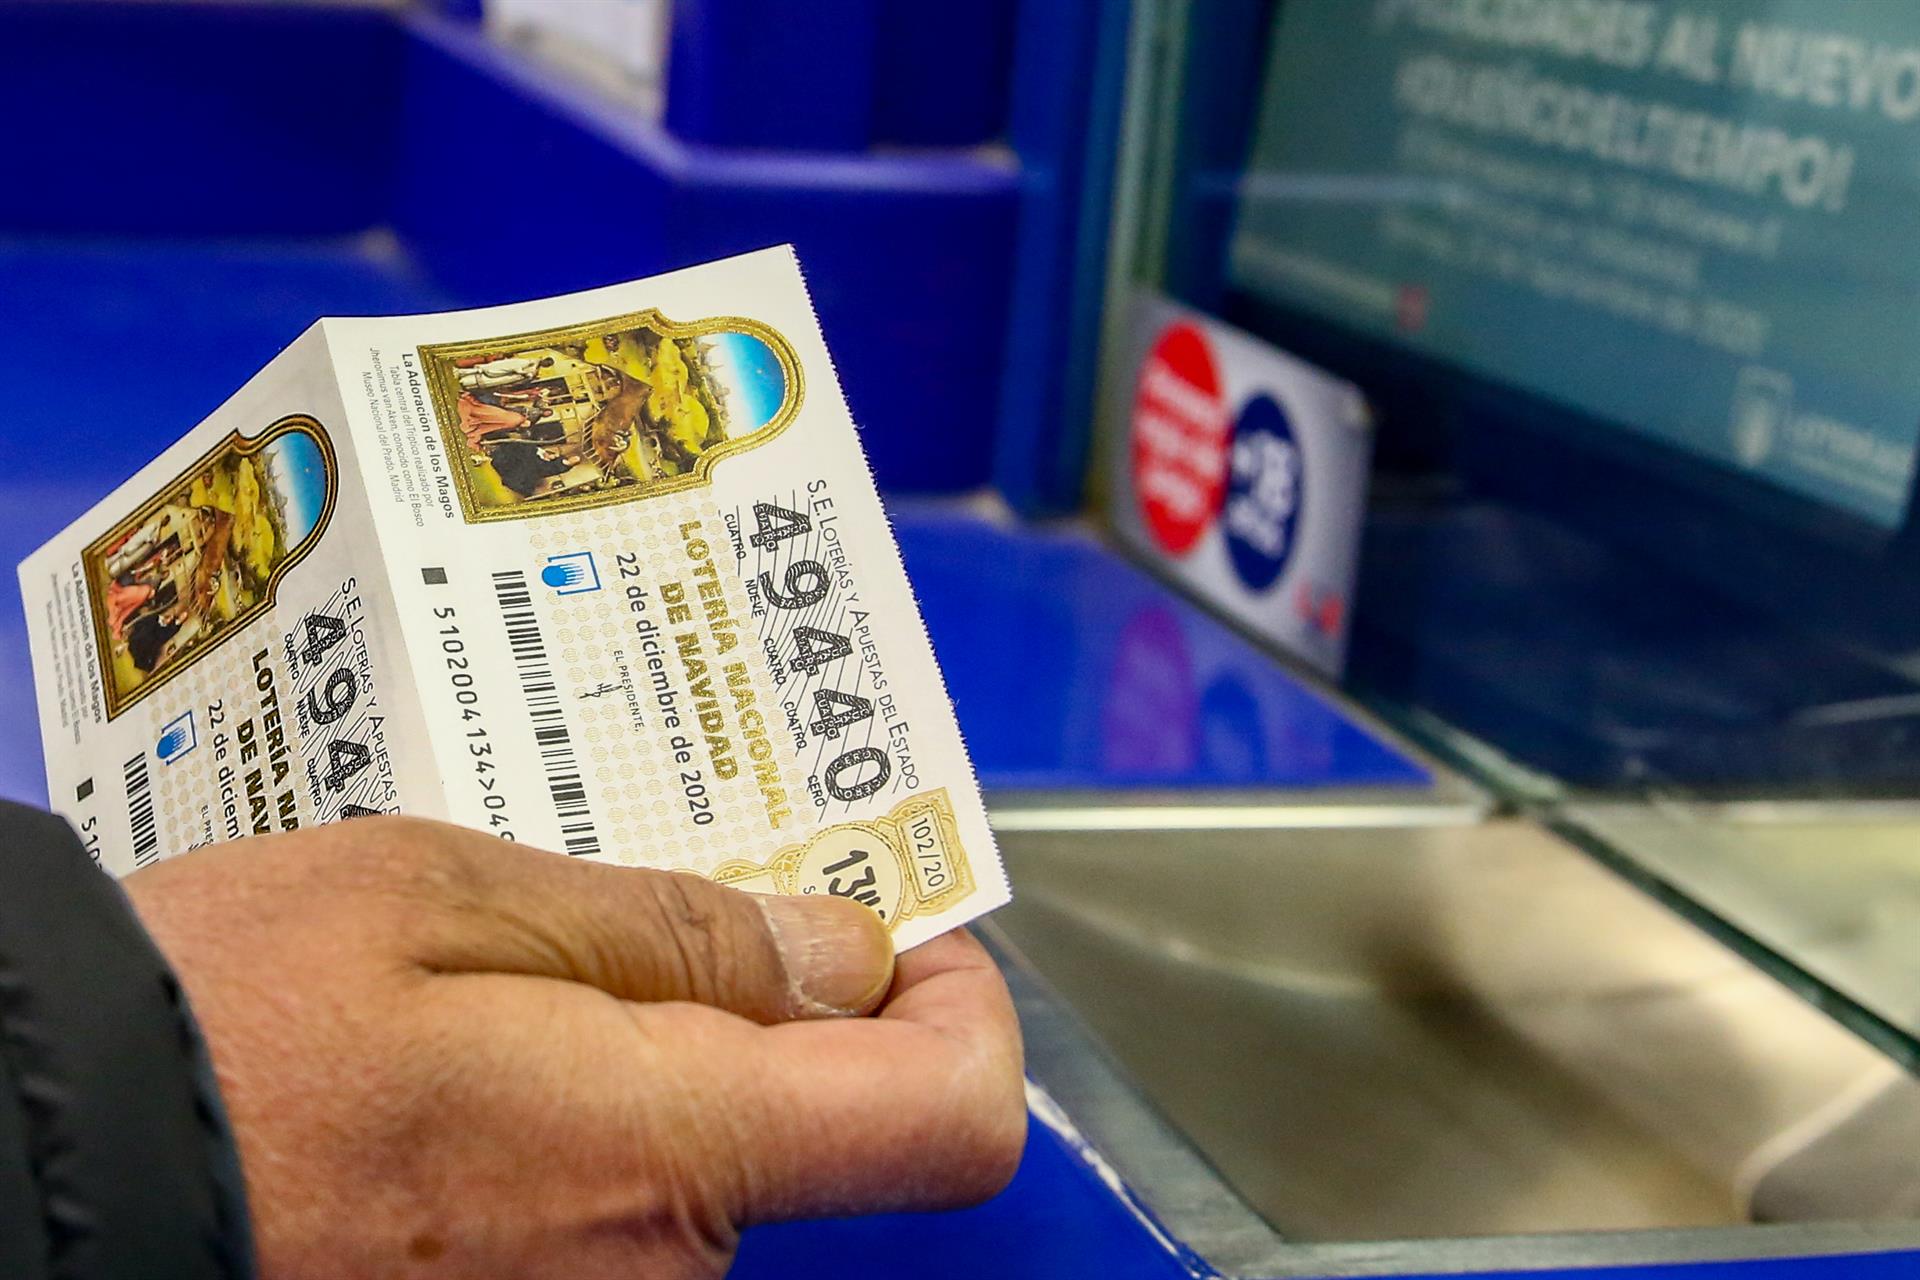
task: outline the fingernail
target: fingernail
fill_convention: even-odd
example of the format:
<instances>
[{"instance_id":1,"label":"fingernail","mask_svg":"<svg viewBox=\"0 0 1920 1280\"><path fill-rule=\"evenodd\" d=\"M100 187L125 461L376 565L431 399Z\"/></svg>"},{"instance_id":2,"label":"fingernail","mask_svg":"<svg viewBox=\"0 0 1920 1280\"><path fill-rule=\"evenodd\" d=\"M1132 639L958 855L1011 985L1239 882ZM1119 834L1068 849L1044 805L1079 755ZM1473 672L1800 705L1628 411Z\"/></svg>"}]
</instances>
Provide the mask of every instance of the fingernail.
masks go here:
<instances>
[{"instance_id":1,"label":"fingernail","mask_svg":"<svg viewBox=\"0 0 1920 1280\"><path fill-rule=\"evenodd\" d=\"M765 895L758 898L787 974L795 1012L801 1016L861 1014L876 1006L890 985L894 960L892 939L877 914L857 903L834 897Z\"/></svg>"}]
</instances>

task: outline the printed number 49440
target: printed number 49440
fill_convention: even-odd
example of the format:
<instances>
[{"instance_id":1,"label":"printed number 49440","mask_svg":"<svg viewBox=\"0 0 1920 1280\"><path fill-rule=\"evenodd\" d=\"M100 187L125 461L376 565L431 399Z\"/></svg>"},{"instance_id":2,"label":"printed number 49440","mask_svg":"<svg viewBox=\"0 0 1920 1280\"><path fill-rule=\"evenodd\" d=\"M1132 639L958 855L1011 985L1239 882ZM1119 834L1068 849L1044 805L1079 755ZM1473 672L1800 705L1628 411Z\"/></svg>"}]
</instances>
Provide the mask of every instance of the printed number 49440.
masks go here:
<instances>
[{"instance_id":1,"label":"printed number 49440","mask_svg":"<svg viewBox=\"0 0 1920 1280\"><path fill-rule=\"evenodd\" d=\"M844 750L821 772L819 782L834 799L851 804L878 793L892 775L892 762L882 747L865 745ZM759 573L759 590L772 607L785 611L809 609L828 596L832 579L830 571L818 559L798 558L788 563L778 584L771 570ZM875 707L869 698L826 685L824 676L813 694L814 716L808 727L816 736L837 739L847 730L872 718ZM803 624L793 627L795 651L790 664L810 677L853 653L850 637L827 629ZM755 530L749 540L756 549L774 550L787 540L810 533L814 527L809 515L768 502L754 503Z\"/></svg>"}]
</instances>

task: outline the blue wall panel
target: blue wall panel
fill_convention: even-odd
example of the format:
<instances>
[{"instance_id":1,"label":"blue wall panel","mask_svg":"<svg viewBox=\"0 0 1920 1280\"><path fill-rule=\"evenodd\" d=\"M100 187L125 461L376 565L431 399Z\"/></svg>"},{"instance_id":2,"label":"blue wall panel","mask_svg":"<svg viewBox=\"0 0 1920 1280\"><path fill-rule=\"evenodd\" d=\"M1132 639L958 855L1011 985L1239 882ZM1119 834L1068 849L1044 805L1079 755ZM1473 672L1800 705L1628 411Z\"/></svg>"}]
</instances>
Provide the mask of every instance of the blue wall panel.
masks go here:
<instances>
[{"instance_id":1,"label":"blue wall panel","mask_svg":"<svg viewBox=\"0 0 1920 1280\"><path fill-rule=\"evenodd\" d=\"M385 14L282 9L52 3L11 0L0 14L0 115L9 136L4 178L0 178L0 230L112 231L151 234L320 234L362 230L382 221L386 208L401 36Z\"/></svg>"},{"instance_id":2,"label":"blue wall panel","mask_svg":"<svg viewBox=\"0 0 1920 1280\"><path fill-rule=\"evenodd\" d=\"M796 244L877 476L885 488L952 492L989 481L1011 272L1016 179L1009 169L971 157L844 156L692 148L641 117L583 93L451 24L416 18L407 62L403 126L411 144L398 177L393 217L400 235L452 292L479 304L596 286L786 241ZM477 169L467 163L476 151L498 159Z\"/></svg>"},{"instance_id":3,"label":"blue wall panel","mask_svg":"<svg viewBox=\"0 0 1920 1280\"><path fill-rule=\"evenodd\" d=\"M879 142L921 146L970 146L998 139L1006 128L1016 0L968 0L964 4L882 3L879 7L874 76L873 136Z\"/></svg>"},{"instance_id":4,"label":"blue wall panel","mask_svg":"<svg viewBox=\"0 0 1920 1280\"><path fill-rule=\"evenodd\" d=\"M732 147L859 151L870 143L878 18L884 0L810 0L802 7L785 0L677 0L672 16L666 121L671 132L690 142Z\"/></svg>"},{"instance_id":5,"label":"blue wall panel","mask_svg":"<svg viewBox=\"0 0 1920 1280\"><path fill-rule=\"evenodd\" d=\"M1055 514L1079 507L1085 478L1106 278L1105 268L1131 10L1131 0L1027 0L1018 8L1008 140L1021 159L1021 204L1013 302L1006 329L1005 375L994 476L996 487L1025 514Z\"/></svg>"}]
</instances>

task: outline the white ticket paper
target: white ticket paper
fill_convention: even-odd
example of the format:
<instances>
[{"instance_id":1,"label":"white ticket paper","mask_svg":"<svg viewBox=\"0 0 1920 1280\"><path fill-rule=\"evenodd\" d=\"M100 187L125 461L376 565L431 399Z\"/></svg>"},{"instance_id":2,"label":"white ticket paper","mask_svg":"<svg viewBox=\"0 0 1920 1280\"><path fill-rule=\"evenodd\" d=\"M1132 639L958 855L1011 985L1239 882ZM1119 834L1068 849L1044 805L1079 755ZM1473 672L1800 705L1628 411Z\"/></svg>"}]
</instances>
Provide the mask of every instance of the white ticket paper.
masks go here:
<instances>
[{"instance_id":1,"label":"white ticket paper","mask_svg":"<svg viewBox=\"0 0 1920 1280\"><path fill-rule=\"evenodd\" d=\"M906 948L1005 903L1009 891L939 672L792 251L775 249L590 293L485 310L413 317L321 320L201 425L21 565L52 802L115 875L215 841L381 812L437 817L571 856L687 870L754 890L851 896L881 913Z\"/></svg>"}]
</instances>

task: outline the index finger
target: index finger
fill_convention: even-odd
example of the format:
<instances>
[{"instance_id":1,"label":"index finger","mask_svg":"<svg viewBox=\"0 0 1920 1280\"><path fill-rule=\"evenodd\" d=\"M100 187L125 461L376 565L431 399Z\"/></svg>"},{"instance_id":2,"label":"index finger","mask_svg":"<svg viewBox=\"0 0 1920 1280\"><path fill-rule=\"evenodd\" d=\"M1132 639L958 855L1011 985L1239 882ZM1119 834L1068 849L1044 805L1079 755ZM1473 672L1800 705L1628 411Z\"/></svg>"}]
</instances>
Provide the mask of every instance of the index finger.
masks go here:
<instances>
[{"instance_id":1,"label":"index finger","mask_svg":"<svg viewBox=\"0 0 1920 1280\"><path fill-rule=\"evenodd\" d=\"M963 1038L983 1036L1010 1041L1017 1066L1021 1061L1022 1047L1012 999L996 963L969 931L959 928L897 956L893 983L876 1015L880 1018L921 1026Z\"/></svg>"},{"instance_id":2,"label":"index finger","mask_svg":"<svg viewBox=\"0 0 1920 1280\"><path fill-rule=\"evenodd\" d=\"M984 1199L999 1191L1014 1173L1024 1142L1026 1117L1020 1033L1005 981L984 949L969 934L956 931L899 956L894 987L878 1017L757 1027L738 1022L724 1063L714 1064L729 1082L712 1104L731 1112L710 1117L709 1133L734 1135L733 1164L740 1174L736 1220L749 1222L820 1215L947 1208Z\"/></svg>"}]
</instances>

